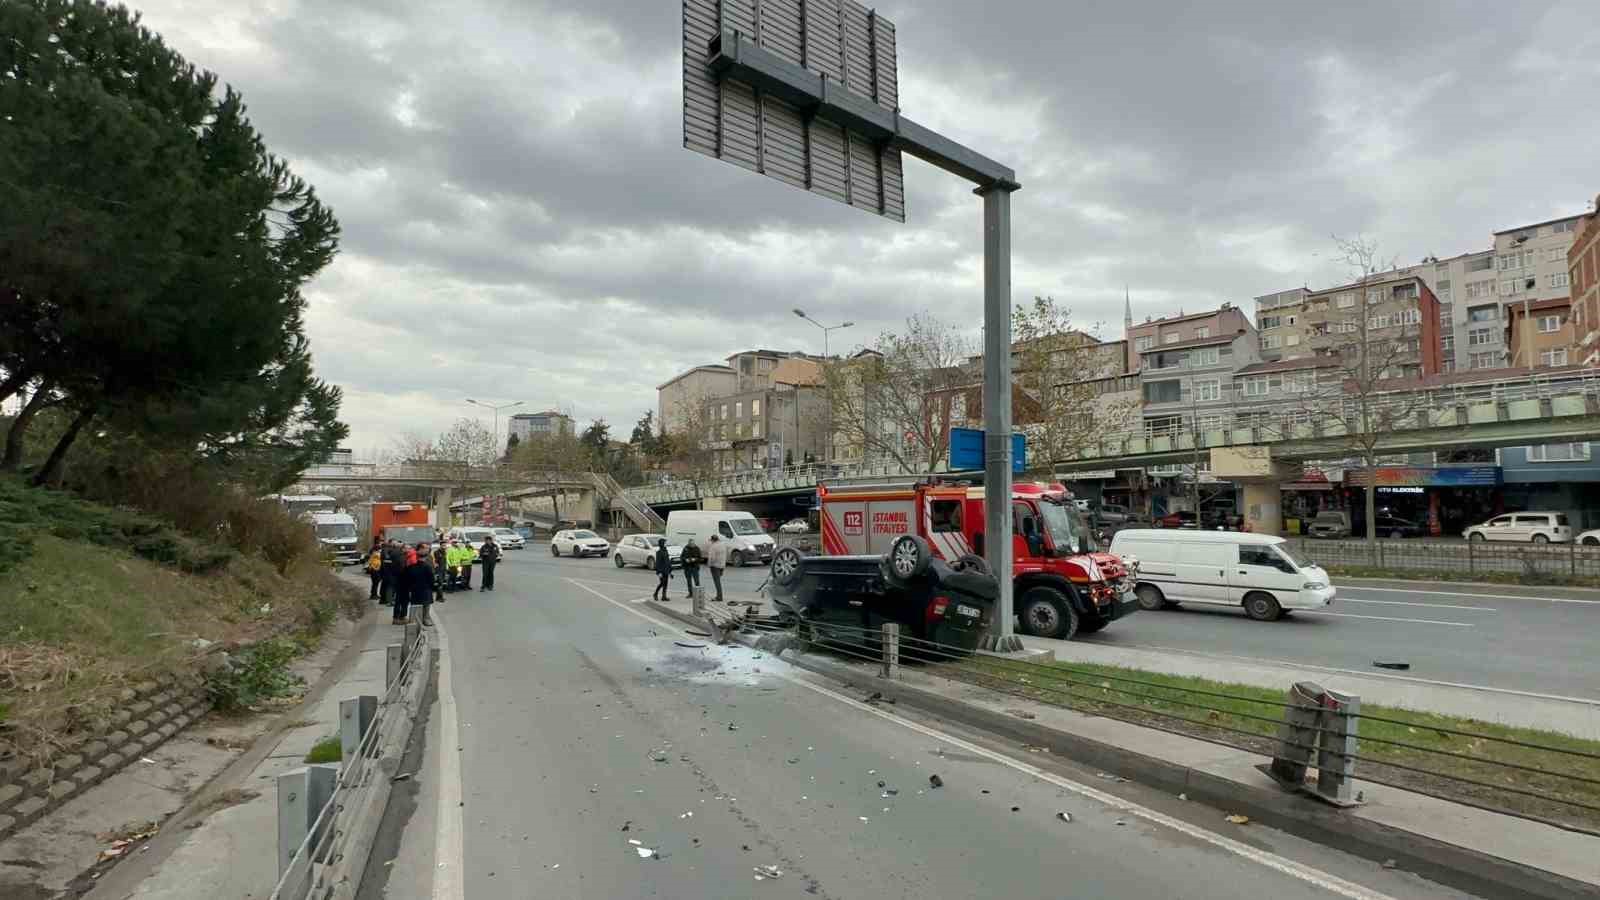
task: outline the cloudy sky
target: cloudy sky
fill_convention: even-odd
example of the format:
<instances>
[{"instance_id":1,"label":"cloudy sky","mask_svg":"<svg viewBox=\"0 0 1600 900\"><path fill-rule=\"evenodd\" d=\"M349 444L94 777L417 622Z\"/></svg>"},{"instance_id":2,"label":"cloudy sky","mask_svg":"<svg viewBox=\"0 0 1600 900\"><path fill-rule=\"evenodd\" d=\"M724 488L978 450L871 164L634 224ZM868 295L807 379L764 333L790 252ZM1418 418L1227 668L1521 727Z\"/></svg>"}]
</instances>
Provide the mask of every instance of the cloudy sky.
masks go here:
<instances>
[{"instance_id":1,"label":"cloudy sky","mask_svg":"<svg viewBox=\"0 0 1600 900\"><path fill-rule=\"evenodd\" d=\"M436 432L473 410L463 398L570 408L581 422L604 416L623 438L673 373L753 346L821 351L821 333L788 312L798 305L825 322L856 321L831 344L847 350L922 309L977 329L981 319L981 202L958 179L906 158L907 224L891 223L682 149L679 4L676 0L149 0L134 4L177 50L241 90L269 146L316 186L343 223L342 253L310 288L310 331L321 374L344 388L354 449L383 452L402 431ZM1339 279L1330 236L1364 234L1404 263L1488 247L1492 231L1582 211L1599 190L1600 23L1589 0L1558 3L1452 0L1074 2L1066 0L885 0L877 9L899 26L901 104L907 115L1015 168L1024 189L1013 197L1015 299L1050 293L1107 337L1120 337L1125 283L1138 319Z\"/></svg>"}]
</instances>

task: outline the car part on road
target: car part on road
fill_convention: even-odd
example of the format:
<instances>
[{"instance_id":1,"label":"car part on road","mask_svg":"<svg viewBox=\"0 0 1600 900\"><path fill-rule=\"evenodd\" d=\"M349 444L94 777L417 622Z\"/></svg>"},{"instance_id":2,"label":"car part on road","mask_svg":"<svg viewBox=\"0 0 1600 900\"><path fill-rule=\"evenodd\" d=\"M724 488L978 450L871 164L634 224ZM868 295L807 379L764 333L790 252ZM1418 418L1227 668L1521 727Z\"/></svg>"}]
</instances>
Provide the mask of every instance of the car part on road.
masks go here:
<instances>
[{"instance_id":1,"label":"car part on road","mask_svg":"<svg viewBox=\"0 0 1600 900\"><path fill-rule=\"evenodd\" d=\"M1397 670L1410 670L1410 664L1406 662L1398 662L1374 661L1373 666L1379 668Z\"/></svg>"}]
</instances>

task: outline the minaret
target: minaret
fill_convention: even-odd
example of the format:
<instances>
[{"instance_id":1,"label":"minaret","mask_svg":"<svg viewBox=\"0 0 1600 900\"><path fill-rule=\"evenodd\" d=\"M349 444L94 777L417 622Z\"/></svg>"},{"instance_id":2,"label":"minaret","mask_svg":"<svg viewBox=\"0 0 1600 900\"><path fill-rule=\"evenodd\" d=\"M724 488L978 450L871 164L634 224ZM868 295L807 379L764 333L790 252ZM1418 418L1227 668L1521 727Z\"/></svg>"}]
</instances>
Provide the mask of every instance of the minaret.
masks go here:
<instances>
[{"instance_id":1,"label":"minaret","mask_svg":"<svg viewBox=\"0 0 1600 900\"><path fill-rule=\"evenodd\" d=\"M1125 327L1124 338L1127 338L1128 332L1131 328L1133 323L1133 318L1131 310L1131 297L1127 285L1125 285Z\"/></svg>"}]
</instances>

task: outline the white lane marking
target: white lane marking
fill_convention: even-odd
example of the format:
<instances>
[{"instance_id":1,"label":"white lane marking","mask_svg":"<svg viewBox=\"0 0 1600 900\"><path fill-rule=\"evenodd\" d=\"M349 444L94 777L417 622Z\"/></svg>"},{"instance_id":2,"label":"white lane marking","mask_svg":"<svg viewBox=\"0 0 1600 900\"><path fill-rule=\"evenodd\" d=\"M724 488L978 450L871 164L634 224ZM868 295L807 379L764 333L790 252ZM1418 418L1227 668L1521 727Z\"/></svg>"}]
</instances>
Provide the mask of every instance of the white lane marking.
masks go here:
<instances>
[{"instance_id":1,"label":"white lane marking","mask_svg":"<svg viewBox=\"0 0 1600 900\"><path fill-rule=\"evenodd\" d=\"M1434 608L1494 612L1498 612L1497 608L1443 604L1411 602L1405 601L1389 601L1353 598L1341 595L1337 598L1337 602L1359 603Z\"/></svg>"},{"instance_id":2,"label":"white lane marking","mask_svg":"<svg viewBox=\"0 0 1600 900\"><path fill-rule=\"evenodd\" d=\"M1097 643L1085 646L1101 646L1113 649L1129 649L1179 654L1203 658L1306 669L1370 678L1374 678L1511 695L1532 698L1576 703L1593 706L1600 705L1600 699L1532 692L1482 685L1397 675L1389 673L1326 666L1294 661L1213 653L1160 645Z\"/></svg>"},{"instance_id":3,"label":"white lane marking","mask_svg":"<svg viewBox=\"0 0 1600 900\"><path fill-rule=\"evenodd\" d=\"M1467 598L1502 599L1564 603L1600 604L1600 599L1548 598L1526 595L1510 595L1481 593L1469 591L1439 591L1376 587L1364 585L1350 586L1341 583L1338 588L1341 598L1346 591L1413 594Z\"/></svg>"},{"instance_id":4,"label":"white lane marking","mask_svg":"<svg viewBox=\"0 0 1600 900\"><path fill-rule=\"evenodd\" d=\"M773 671L777 677L866 713L874 715L950 745L981 756L1034 778L1221 849L1280 873L1352 900L1395 900L1389 896L1338 877L1209 831L1181 820L1054 774L930 727L885 712L829 689L784 672ZM573 579L566 579L572 584L629 613L659 626L682 632L683 628L676 623L668 624L629 605L612 599Z\"/></svg>"},{"instance_id":5,"label":"white lane marking","mask_svg":"<svg viewBox=\"0 0 1600 900\"><path fill-rule=\"evenodd\" d=\"M1469 623L1435 620L1376 616L1327 612L1318 610L1293 610L1297 614L1304 614L1322 616L1352 618L1387 621L1462 627L1475 627L1474 623Z\"/></svg>"},{"instance_id":6,"label":"white lane marking","mask_svg":"<svg viewBox=\"0 0 1600 900\"><path fill-rule=\"evenodd\" d=\"M447 634L440 616L436 610L434 628L439 645L438 701L441 718L441 744L438 750L439 806L436 819L435 854L432 894L433 900L464 900L464 852L462 810L463 788L461 774L458 712L452 685L451 669L452 665Z\"/></svg>"}]
</instances>

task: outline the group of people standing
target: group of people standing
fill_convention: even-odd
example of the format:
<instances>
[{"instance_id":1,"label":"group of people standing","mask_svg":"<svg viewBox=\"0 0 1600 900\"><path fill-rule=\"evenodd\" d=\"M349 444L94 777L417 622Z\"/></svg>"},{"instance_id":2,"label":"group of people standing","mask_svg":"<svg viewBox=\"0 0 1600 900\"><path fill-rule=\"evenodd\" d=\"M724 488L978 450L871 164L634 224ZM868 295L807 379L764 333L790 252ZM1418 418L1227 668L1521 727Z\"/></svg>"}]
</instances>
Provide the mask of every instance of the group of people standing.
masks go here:
<instances>
[{"instance_id":1,"label":"group of people standing","mask_svg":"<svg viewBox=\"0 0 1600 900\"><path fill-rule=\"evenodd\" d=\"M445 590L451 568L462 567L463 587L470 589L471 569L474 556L484 569L480 591L494 591L494 574L501 555L499 545L490 536L475 553L465 542L440 536L437 543L421 542L410 548L398 540L374 540L368 554L367 569L371 583L369 599L393 608L393 623L402 625L410 622L414 613L421 625L432 626L431 604L445 602Z\"/></svg>"},{"instance_id":2,"label":"group of people standing","mask_svg":"<svg viewBox=\"0 0 1600 900\"><path fill-rule=\"evenodd\" d=\"M722 575L728 561L728 549L715 534L710 537L709 552L703 552L691 536L679 556L686 584L686 597L692 600L695 590L700 586L699 571L700 565L707 565L710 570L716 593L716 601L723 602ZM673 567L665 538L658 540L653 566L658 578L658 582L651 599L669 600L668 587Z\"/></svg>"}]
</instances>

